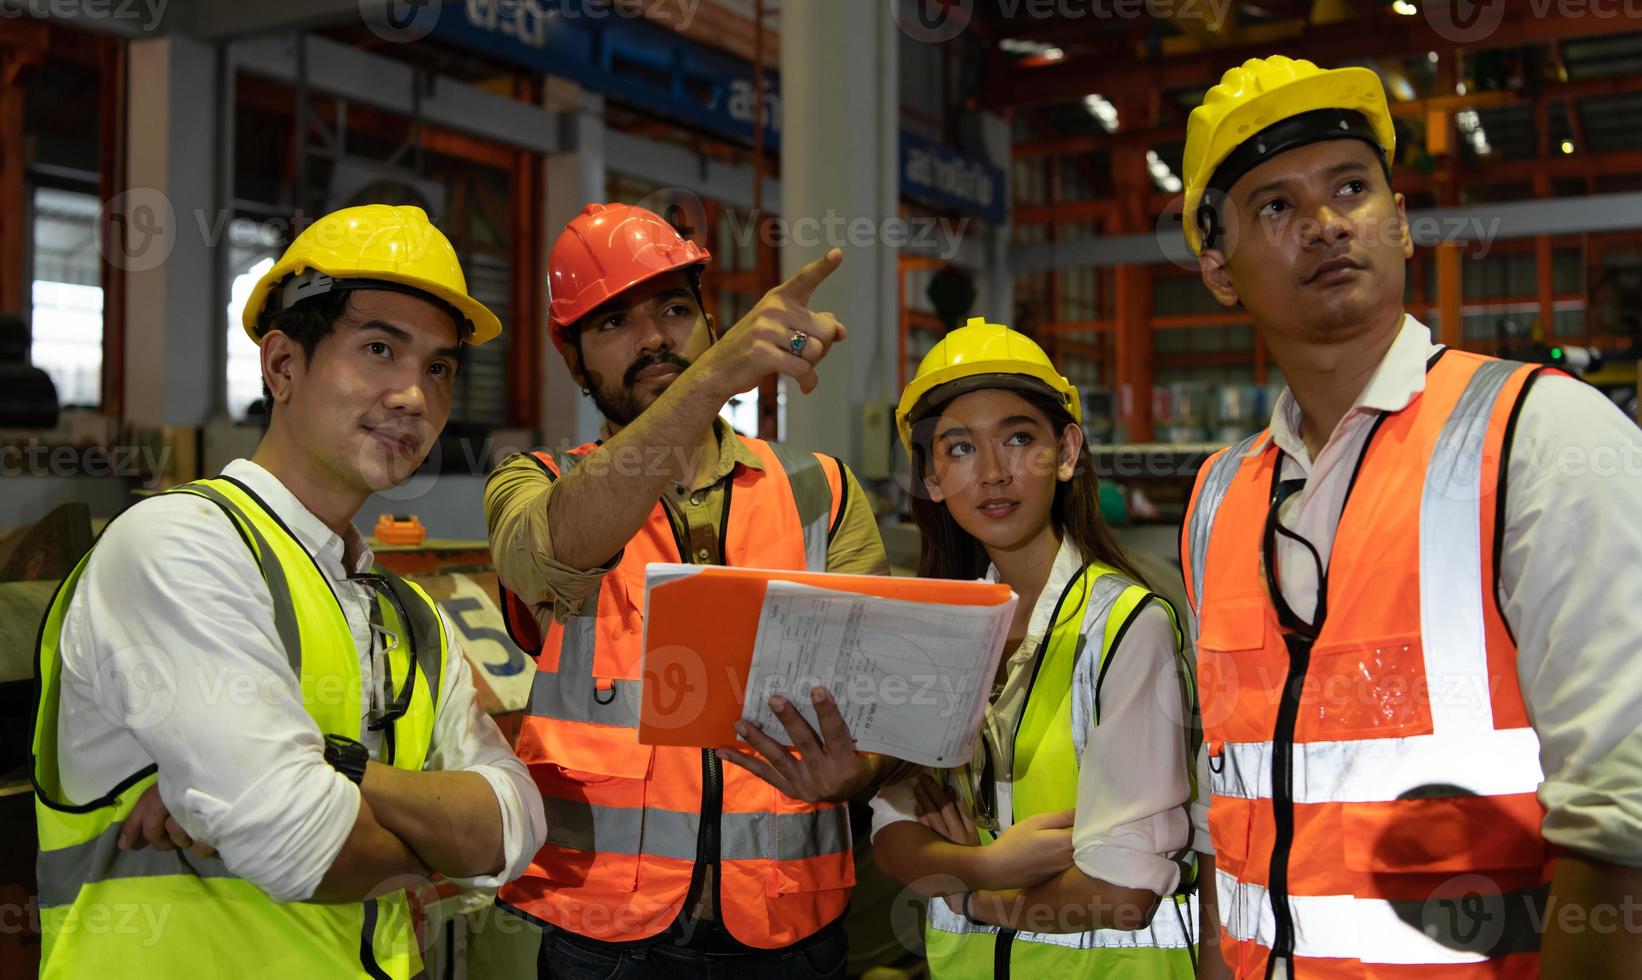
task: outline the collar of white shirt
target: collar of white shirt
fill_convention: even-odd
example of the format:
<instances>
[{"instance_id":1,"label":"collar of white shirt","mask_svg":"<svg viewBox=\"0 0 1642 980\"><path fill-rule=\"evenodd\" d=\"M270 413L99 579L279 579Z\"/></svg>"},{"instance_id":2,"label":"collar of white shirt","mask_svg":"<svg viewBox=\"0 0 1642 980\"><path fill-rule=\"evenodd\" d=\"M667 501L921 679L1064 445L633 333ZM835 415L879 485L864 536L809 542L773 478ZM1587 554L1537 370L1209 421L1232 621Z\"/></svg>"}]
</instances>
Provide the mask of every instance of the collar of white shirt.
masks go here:
<instances>
[{"instance_id":1,"label":"collar of white shirt","mask_svg":"<svg viewBox=\"0 0 1642 980\"><path fill-rule=\"evenodd\" d=\"M223 468L223 475L239 481L252 490L286 526L325 571L339 579L345 577L344 556L351 551L356 555L351 572L355 574L369 571L374 566L374 554L356 528L348 526L346 540L334 533L326 524L303 505L277 477L250 459L234 459Z\"/></svg>"},{"instance_id":2,"label":"collar of white shirt","mask_svg":"<svg viewBox=\"0 0 1642 980\"><path fill-rule=\"evenodd\" d=\"M1411 315L1406 314L1397 336L1341 423L1359 413L1401 411L1425 387L1427 361L1434 349L1429 328ZM1285 387L1274 406L1269 432L1271 440L1287 455L1308 468L1311 460L1300 432L1302 417L1301 409L1291 390ZM1255 440L1251 454L1264 450L1264 440Z\"/></svg>"},{"instance_id":3,"label":"collar of white shirt","mask_svg":"<svg viewBox=\"0 0 1642 980\"><path fill-rule=\"evenodd\" d=\"M1033 645L1029 641L1043 637L1049 628L1049 621L1062 594L1072 579L1082 568L1084 564L1079 550L1069 537L1063 539L1048 578L1034 606L1028 622L1025 640L1021 645L1021 649L1026 649ZM1000 580L996 564L988 566L985 581L996 583Z\"/></svg>"}]
</instances>

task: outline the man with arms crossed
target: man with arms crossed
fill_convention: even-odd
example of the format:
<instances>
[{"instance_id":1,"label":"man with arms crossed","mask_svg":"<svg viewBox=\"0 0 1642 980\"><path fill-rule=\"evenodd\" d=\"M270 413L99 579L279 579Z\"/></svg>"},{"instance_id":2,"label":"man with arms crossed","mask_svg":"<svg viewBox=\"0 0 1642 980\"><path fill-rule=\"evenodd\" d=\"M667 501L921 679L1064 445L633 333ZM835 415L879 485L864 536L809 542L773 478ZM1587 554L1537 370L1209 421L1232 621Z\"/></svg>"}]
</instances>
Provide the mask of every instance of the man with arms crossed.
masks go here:
<instances>
[{"instance_id":1,"label":"man with arms crossed","mask_svg":"<svg viewBox=\"0 0 1642 980\"><path fill-rule=\"evenodd\" d=\"M244 325L259 346L272 419L253 458L139 504L115 520L61 588L42 629L34 751L44 977L348 977L406 980L422 968L403 889L438 871L463 884L493 887L521 872L545 835L540 801L527 772L478 703L467 663L442 614L423 591L379 567L351 520L367 498L410 477L447 421L461 344L488 342L502 326L468 291L452 246L418 208L369 205L332 213L306 229L253 291ZM151 930L107 929L110 913L144 911Z\"/></svg>"}]
</instances>

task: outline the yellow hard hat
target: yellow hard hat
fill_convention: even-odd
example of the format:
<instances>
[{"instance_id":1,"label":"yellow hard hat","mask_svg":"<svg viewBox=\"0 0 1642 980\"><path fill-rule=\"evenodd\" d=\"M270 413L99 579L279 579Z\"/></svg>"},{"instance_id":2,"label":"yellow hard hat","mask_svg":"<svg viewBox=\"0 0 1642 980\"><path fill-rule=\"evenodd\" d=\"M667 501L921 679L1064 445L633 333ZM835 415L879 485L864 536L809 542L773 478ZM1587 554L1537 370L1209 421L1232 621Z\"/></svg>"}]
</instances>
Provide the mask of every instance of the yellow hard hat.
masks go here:
<instances>
[{"instance_id":1,"label":"yellow hard hat","mask_svg":"<svg viewBox=\"0 0 1642 980\"><path fill-rule=\"evenodd\" d=\"M257 323L265 309L281 309L310 296L327 293L337 288L402 288L445 306L455 319L468 321L473 330L466 342L480 345L501 334L501 321L485 306L470 296L454 247L419 207L372 204L338 210L323 216L301 232L278 262L258 281L244 308L242 323L253 342L261 343Z\"/></svg>"},{"instance_id":2,"label":"yellow hard hat","mask_svg":"<svg viewBox=\"0 0 1642 980\"><path fill-rule=\"evenodd\" d=\"M1290 149L1329 138L1354 137L1377 145L1387 166L1394 157L1395 131L1382 82L1376 73L1366 68L1321 69L1308 60L1277 56L1252 60L1228 70L1189 117L1184 159L1184 232L1194 254L1203 247L1197 212L1211 183L1223 191L1261 161Z\"/></svg>"},{"instance_id":3,"label":"yellow hard hat","mask_svg":"<svg viewBox=\"0 0 1642 980\"><path fill-rule=\"evenodd\" d=\"M965 391L988 387L1012 387L1044 392L1059 399L1075 422L1081 425L1081 404L1077 388L1057 371L1047 354L1030 337L1006 327L975 316L940 340L922 360L902 395L896 413L897 428L904 447L911 453L913 418L931 394L956 382L972 381L972 386L956 385L941 394L955 397Z\"/></svg>"}]
</instances>

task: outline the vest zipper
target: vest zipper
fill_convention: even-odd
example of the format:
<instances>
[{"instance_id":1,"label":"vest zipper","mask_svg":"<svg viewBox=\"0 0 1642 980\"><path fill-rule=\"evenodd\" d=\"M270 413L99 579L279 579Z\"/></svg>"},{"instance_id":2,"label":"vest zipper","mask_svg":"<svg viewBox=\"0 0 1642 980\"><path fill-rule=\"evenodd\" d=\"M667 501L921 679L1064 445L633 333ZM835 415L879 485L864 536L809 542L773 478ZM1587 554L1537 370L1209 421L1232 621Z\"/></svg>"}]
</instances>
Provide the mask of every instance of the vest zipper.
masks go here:
<instances>
[{"instance_id":1,"label":"vest zipper","mask_svg":"<svg viewBox=\"0 0 1642 980\"><path fill-rule=\"evenodd\" d=\"M721 852L719 834L723 796L721 764L714 749L702 749L702 794L699 809L700 822L698 831L697 854L682 913L686 917L691 916L700 902L708 867L714 870L712 892L708 899L716 921L721 921L719 864ZM669 524L682 562L694 564L713 564L697 562L671 515L672 508L664 496L662 502L665 511L669 512ZM725 486L725 518L720 527L720 552L717 563L723 563L723 543L728 517L729 484Z\"/></svg>"},{"instance_id":2,"label":"vest zipper","mask_svg":"<svg viewBox=\"0 0 1642 980\"><path fill-rule=\"evenodd\" d=\"M1315 639L1287 631L1282 635L1290 661L1273 734L1272 788L1274 843L1268 878L1268 896L1274 909L1274 941L1266 975L1270 979L1280 958L1292 965L1295 942L1292 910L1289 904L1288 874L1294 835L1293 761L1294 736L1303 688ZM1337 535L1368 452L1389 414L1381 411L1370 428L1353 469L1336 523ZM1328 567L1319 568L1319 595L1312 637L1320 636L1327 620ZM1279 450L1272 476L1273 500L1281 480L1284 454ZM1441 351L1428 362L1427 370L1436 363ZM1280 602L1280 594L1269 598L1274 605Z\"/></svg>"},{"instance_id":3,"label":"vest zipper","mask_svg":"<svg viewBox=\"0 0 1642 980\"><path fill-rule=\"evenodd\" d=\"M1309 666L1312 643L1304 638L1290 634L1284 637L1288 649L1290 662L1273 735L1273 763L1272 767L1274 843L1268 879L1268 894L1273 907L1275 923L1274 942L1266 976L1271 977L1278 959L1292 960L1294 942L1292 910L1289 905L1287 883L1290 854L1294 838L1293 759L1293 740L1300 703L1300 696Z\"/></svg>"},{"instance_id":4,"label":"vest zipper","mask_svg":"<svg viewBox=\"0 0 1642 980\"><path fill-rule=\"evenodd\" d=\"M994 942L994 955L993 980L1009 980L1011 973L1011 952L1016 930L1000 926ZM1086 562L1069 580L1057 600L1049 620L1052 625L1059 622L1061 610L1074 588L1085 582L1089 566ZM1048 645L1053 635L1053 628L1039 641L1040 645L1033 666L1024 701L1030 702ZM1021 715L1016 719L1015 734L1011 749L1012 755L1012 774L1018 770L1019 740L1020 729L1025 716L1024 702ZM1016 822L1013 807L1014 797L1011 793L1011 826ZM996 800L996 791L994 787L993 794Z\"/></svg>"}]
</instances>

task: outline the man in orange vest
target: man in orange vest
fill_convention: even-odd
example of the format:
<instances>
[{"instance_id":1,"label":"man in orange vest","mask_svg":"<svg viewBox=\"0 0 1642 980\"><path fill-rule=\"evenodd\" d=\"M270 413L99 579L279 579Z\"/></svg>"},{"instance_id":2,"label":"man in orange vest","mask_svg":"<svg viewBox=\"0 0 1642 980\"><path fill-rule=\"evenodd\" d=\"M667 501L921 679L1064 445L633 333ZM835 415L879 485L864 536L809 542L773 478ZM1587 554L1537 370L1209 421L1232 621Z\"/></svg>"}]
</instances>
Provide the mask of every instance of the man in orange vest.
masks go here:
<instances>
[{"instance_id":1,"label":"man in orange vest","mask_svg":"<svg viewBox=\"0 0 1642 980\"><path fill-rule=\"evenodd\" d=\"M1403 307L1406 261L1414 253L1402 197L1389 186L1396 136L1380 79L1366 68L1325 71L1308 62L1273 56L1230 69L1190 117L1185 155L1185 230L1207 286L1223 306L1243 306L1288 382L1266 431L1214 456L1200 472L1183 529L1182 560L1196 625L1213 859L1205 876L1205 937L1220 931L1224 964L1235 977L1636 977L1642 973L1642 601L1642 471L1638 429L1597 391L1557 372L1444 348Z\"/></svg>"},{"instance_id":2,"label":"man in orange vest","mask_svg":"<svg viewBox=\"0 0 1642 980\"><path fill-rule=\"evenodd\" d=\"M539 967L542 977L642 977L810 975L842 978L847 949L840 922L855 880L846 801L875 787L888 761L856 753L830 700L816 704L826 739L816 737L791 705L771 703L805 752L777 759L783 771L771 784L745 768L725 767L714 750L647 746L637 741L646 564L658 560L881 575L889 570L871 506L852 474L837 459L737 435L718 415L727 400L779 372L808 392L817 384L814 367L847 331L831 314L809 310L810 294L843 260L835 249L765 295L746 317L723 334L702 307L700 277L710 255L651 212L635 206L592 204L566 227L550 255L552 338L574 377L606 417L602 441L567 451L524 454L507 459L488 479L485 503L493 554L519 633L540 627L537 677L518 746L544 796L549 838L524 876L501 892L501 901L546 928Z\"/></svg>"}]
</instances>

